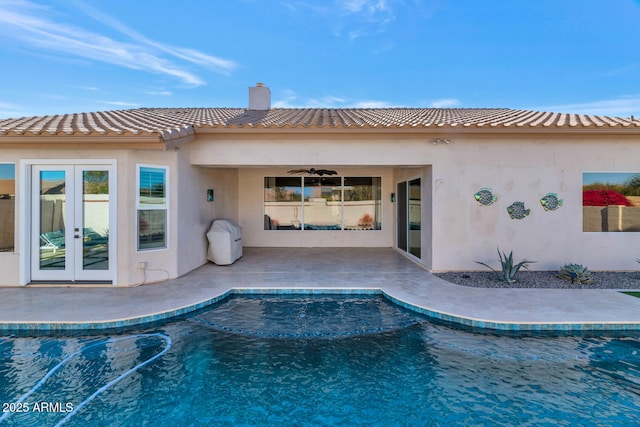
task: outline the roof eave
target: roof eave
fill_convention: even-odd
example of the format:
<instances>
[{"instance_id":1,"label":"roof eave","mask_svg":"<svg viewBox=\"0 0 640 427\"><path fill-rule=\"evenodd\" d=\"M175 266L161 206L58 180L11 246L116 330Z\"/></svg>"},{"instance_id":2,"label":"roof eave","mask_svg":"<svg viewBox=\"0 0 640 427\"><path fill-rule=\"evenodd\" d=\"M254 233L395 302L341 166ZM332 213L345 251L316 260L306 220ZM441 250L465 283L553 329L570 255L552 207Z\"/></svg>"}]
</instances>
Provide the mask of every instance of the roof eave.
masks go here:
<instances>
[{"instance_id":1,"label":"roof eave","mask_svg":"<svg viewBox=\"0 0 640 427\"><path fill-rule=\"evenodd\" d=\"M196 131L197 135L212 134L240 134L244 135L251 134L371 134L378 135L397 134L446 134L485 135L559 135L594 136L612 135L621 136L640 136L640 126L581 126L569 127L547 126L503 126L471 125L467 126L455 125L429 124L431 125L399 126L328 126L320 127L298 126L290 127L268 126L223 126L199 127Z\"/></svg>"},{"instance_id":2,"label":"roof eave","mask_svg":"<svg viewBox=\"0 0 640 427\"><path fill-rule=\"evenodd\" d=\"M99 149L104 148L147 149L152 149L161 150L166 149L166 143L159 135L145 136L106 136L100 135L92 136L70 135L0 135L0 146L7 148L33 148L37 147L64 148L90 147Z\"/></svg>"}]
</instances>

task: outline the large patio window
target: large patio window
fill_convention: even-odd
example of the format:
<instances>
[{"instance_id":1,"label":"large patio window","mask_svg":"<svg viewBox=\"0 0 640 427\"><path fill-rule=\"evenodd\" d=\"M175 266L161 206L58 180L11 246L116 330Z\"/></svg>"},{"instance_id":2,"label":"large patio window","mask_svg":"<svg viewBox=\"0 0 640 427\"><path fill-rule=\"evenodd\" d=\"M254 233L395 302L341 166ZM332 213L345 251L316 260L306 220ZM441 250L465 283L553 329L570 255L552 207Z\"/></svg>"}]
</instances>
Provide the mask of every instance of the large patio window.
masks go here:
<instances>
[{"instance_id":1,"label":"large patio window","mask_svg":"<svg viewBox=\"0 0 640 427\"><path fill-rule=\"evenodd\" d=\"M640 172L590 172L583 174L583 232L640 232Z\"/></svg>"},{"instance_id":2,"label":"large patio window","mask_svg":"<svg viewBox=\"0 0 640 427\"><path fill-rule=\"evenodd\" d=\"M138 251L157 249L163 249L167 247L167 219L168 201L167 180L168 170L164 167L157 167L138 165L138 181L137 202L138 224Z\"/></svg>"},{"instance_id":3,"label":"large patio window","mask_svg":"<svg viewBox=\"0 0 640 427\"><path fill-rule=\"evenodd\" d=\"M14 252L15 228L15 164L0 164L0 252Z\"/></svg>"},{"instance_id":4,"label":"large patio window","mask_svg":"<svg viewBox=\"0 0 640 427\"><path fill-rule=\"evenodd\" d=\"M381 177L320 177L310 176L308 177L264 177L264 230L381 230Z\"/></svg>"}]
</instances>

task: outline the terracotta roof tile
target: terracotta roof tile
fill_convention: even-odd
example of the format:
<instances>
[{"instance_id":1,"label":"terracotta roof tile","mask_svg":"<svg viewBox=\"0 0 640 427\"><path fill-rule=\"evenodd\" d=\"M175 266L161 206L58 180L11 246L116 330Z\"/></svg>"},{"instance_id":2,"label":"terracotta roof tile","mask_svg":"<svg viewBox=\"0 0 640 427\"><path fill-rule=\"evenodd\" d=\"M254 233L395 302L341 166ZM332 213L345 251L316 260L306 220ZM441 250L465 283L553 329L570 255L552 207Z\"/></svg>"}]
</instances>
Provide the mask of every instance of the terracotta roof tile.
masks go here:
<instances>
[{"instance_id":1,"label":"terracotta roof tile","mask_svg":"<svg viewBox=\"0 0 640 427\"><path fill-rule=\"evenodd\" d=\"M276 108L264 111L235 108L143 108L138 109L59 115L0 120L0 136L64 136L73 135L100 136L135 135L156 137L165 141L192 135L200 130L223 128L227 129L256 128L261 129L314 128L321 129L364 128L418 128L439 130L460 127L471 129L504 128L516 132L520 129L534 130L555 129L629 129L636 133L640 130L640 120L629 118L571 114L497 108L343 108Z\"/></svg>"}]
</instances>

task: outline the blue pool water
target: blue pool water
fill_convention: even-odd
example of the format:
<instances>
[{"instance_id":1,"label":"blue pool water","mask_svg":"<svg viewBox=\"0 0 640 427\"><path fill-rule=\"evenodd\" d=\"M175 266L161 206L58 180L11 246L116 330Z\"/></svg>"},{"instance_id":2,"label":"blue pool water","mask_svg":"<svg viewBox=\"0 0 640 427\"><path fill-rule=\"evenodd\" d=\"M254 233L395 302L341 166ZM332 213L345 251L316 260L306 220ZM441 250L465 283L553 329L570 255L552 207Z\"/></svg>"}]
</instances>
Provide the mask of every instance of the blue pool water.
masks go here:
<instances>
[{"instance_id":1,"label":"blue pool water","mask_svg":"<svg viewBox=\"0 0 640 427\"><path fill-rule=\"evenodd\" d=\"M209 309L179 320L136 331L131 330L117 334L58 337L0 337L0 401L4 406L0 426L52 425L79 426L235 426L274 425L325 426L343 425L490 426L621 426L640 425L640 342L637 337L521 336L473 332L435 324L380 297L326 296L235 296Z\"/></svg>"}]
</instances>

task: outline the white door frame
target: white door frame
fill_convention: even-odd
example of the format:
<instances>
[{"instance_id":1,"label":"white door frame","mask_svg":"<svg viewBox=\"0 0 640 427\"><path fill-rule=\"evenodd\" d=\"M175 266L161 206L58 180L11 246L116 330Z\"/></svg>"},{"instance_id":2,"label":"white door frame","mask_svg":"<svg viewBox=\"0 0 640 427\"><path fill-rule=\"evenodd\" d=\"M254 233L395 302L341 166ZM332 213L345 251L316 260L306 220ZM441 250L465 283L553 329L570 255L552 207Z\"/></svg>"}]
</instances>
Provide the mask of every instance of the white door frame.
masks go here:
<instances>
[{"instance_id":1,"label":"white door frame","mask_svg":"<svg viewBox=\"0 0 640 427\"><path fill-rule=\"evenodd\" d=\"M109 234L110 238L109 251L109 270L111 274L108 279L113 285L117 285L117 190L117 159L25 159L20 161L19 171L22 184L19 191L20 199L19 207L20 213L19 239L21 251L20 262L20 284L25 285L31 282L31 274L32 250L36 250L33 246L32 218L31 214L34 201L32 179L33 166L67 166L72 167L84 165L89 166L104 167L110 171L109 178L110 197L109 210ZM70 186L78 185L75 181ZM73 226L69 229L73 232ZM51 280L57 280L53 276Z\"/></svg>"}]
</instances>

